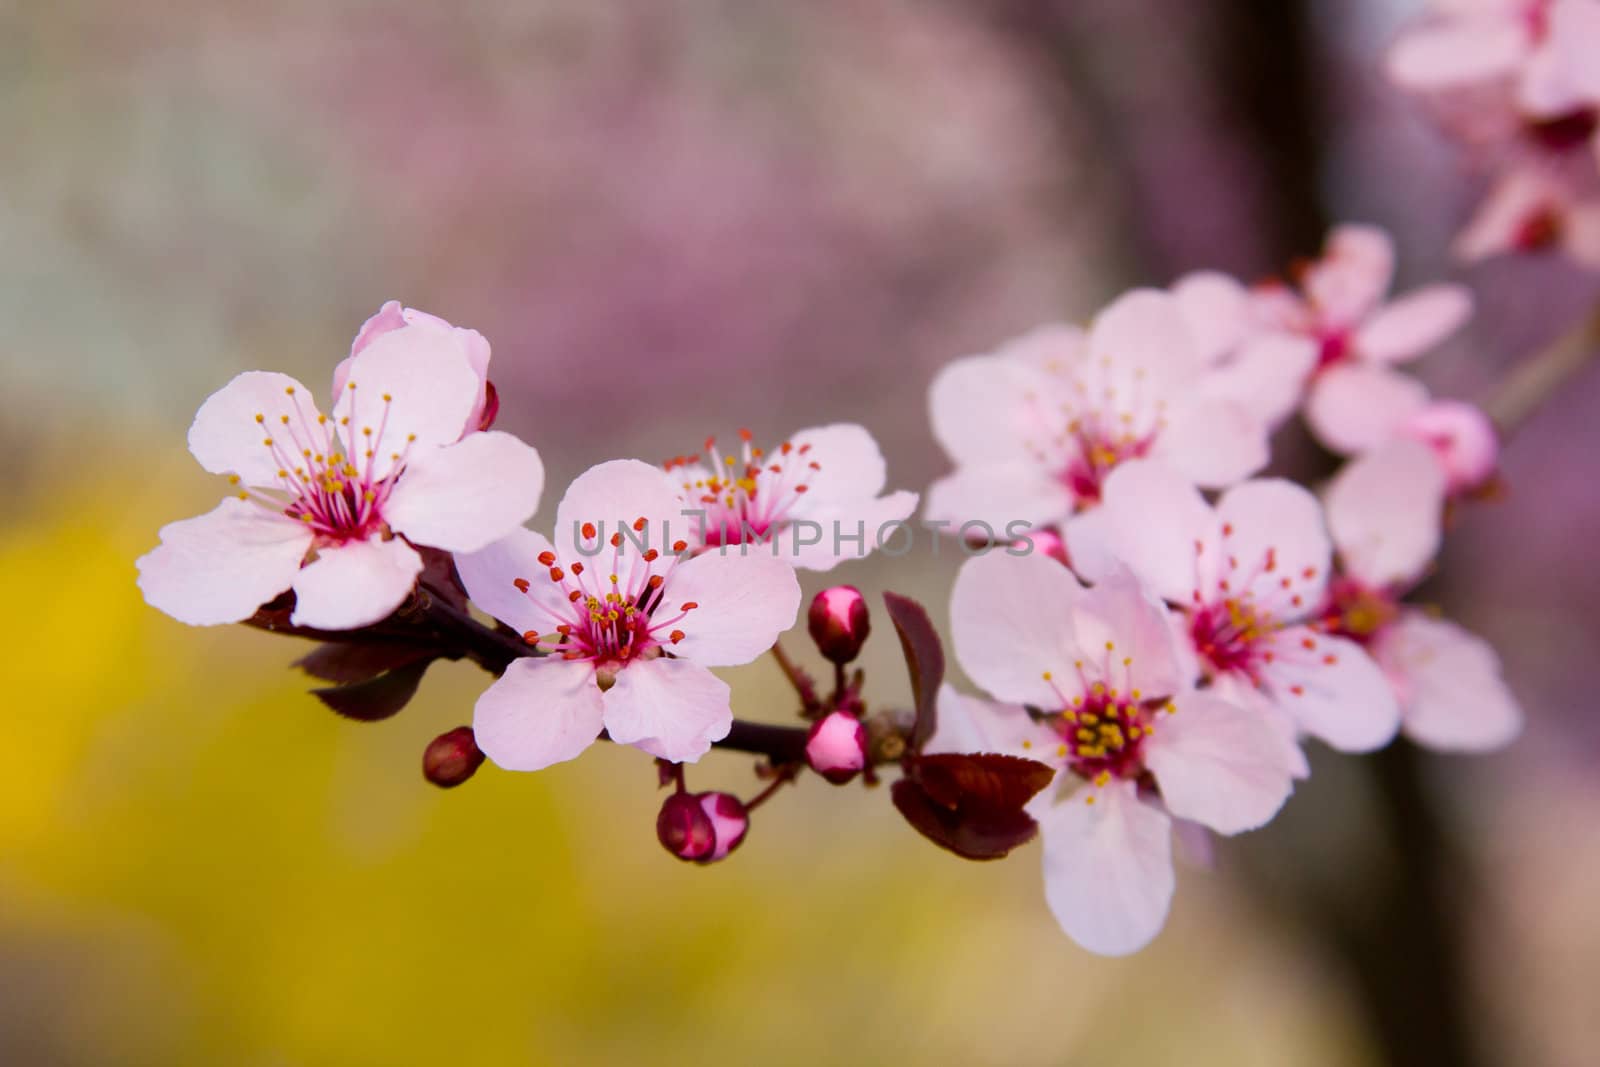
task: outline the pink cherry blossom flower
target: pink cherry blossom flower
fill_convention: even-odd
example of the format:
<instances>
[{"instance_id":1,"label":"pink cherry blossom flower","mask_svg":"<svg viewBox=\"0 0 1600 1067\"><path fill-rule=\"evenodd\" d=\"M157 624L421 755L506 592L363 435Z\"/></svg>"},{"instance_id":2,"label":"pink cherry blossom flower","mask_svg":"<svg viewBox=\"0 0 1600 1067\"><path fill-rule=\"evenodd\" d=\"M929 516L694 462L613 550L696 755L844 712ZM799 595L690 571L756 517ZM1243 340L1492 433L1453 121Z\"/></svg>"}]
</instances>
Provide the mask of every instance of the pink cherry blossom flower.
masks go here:
<instances>
[{"instance_id":1,"label":"pink cherry blossom flower","mask_svg":"<svg viewBox=\"0 0 1600 1067\"><path fill-rule=\"evenodd\" d=\"M1460 627L1402 602L1402 597L1424 577L1437 553L1441 536L1443 507L1448 488L1445 472L1427 448L1413 440L1398 440L1345 466L1326 491L1327 521L1338 552L1341 575L1328 586L1319 614L1323 630L1367 647L1385 671L1397 697L1404 732L1416 742L1445 751L1483 751L1507 745L1521 731L1522 711L1502 679L1497 657L1489 645Z\"/></svg>"},{"instance_id":2,"label":"pink cherry blossom flower","mask_svg":"<svg viewBox=\"0 0 1600 1067\"><path fill-rule=\"evenodd\" d=\"M1446 489L1452 495L1460 495L1483 487L1494 475L1498 467L1499 443L1494 425L1486 414L1474 405L1458 401L1435 400L1414 412L1400 425L1396 436L1418 441L1428 446L1446 477Z\"/></svg>"},{"instance_id":3,"label":"pink cherry blossom flower","mask_svg":"<svg viewBox=\"0 0 1600 1067\"><path fill-rule=\"evenodd\" d=\"M1206 352L1192 334L1179 301L1168 293L1139 289L1121 297L1097 317L1087 333L1069 326L1044 327L1010 342L994 353L958 360L942 370L930 389L933 431L957 468L930 488L925 513L931 522L984 522L999 534L1015 521L1045 527L1099 502L1103 480L1118 464L1137 457L1162 456L1200 486L1225 487L1259 469L1267 461L1270 419L1213 382Z\"/></svg>"},{"instance_id":4,"label":"pink cherry blossom flower","mask_svg":"<svg viewBox=\"0 0 1600 1067\"><path fill-rule=\"evenodd\" d=\"M1309 378L1318 363L1320 344L1306 336L1261 329L1249 289L1234 278L1218 272L1202 271L1182 277L1170 288L1200 348L1202 359L1211 370L1206 383L1214 395L1231 397L1275 428L1299 407Z\"/></svg>"},{"instance_id":5,"label":"pink cherry blossom flower","mask_svg":"<svg viewBox=\"0 0 1600 1067\"><path fill-rule=\"evenodd\" d=\"M987 751L1026 756L1057 768L1056 787L1038 795L1027 808L1040 826L1047 901L1066 934L1091 951L1108 955L1130 954L1148 943L1163 926L1174 887L1171 845L1174 818L1192 820L1227 835L1262 826L1279 810L1292 789L1291 767L1275 730L1259 715L1209 692L1196 691L1176 647L1167 611L1124 569L1086 590L1068 569L1046 558L991 552L965 562L953 590L951 612L955 655L971 678L1003 704L961 697L947 686L941 693L938 728L928 751Z\"/></svg>"},{"instance_id":6,"label":"pink cherry blossom flower","mask_svg":"<svg viewBox=\"0 0 1600 1067\"><path fill-rule=\"evenodd\" d=\"M1591 269L1600 269L1600 188L1583 189L1598 183L1570 180L1558 169L1523 164L1514 166L1496 181L1452 246L1456 256L1470 263L1504 254L1557 251L1575 263Z\"/></svg>"},{"instance_id":7,"label":"pink cherry blossom flower","mask_svg":"<svg viewBox=\"0 0 1600 1067\"><path fill-rule=\"evenodd\" d=\"M533 771L577 757L606 729L611 739L673 762L695 761L732 728L729 687L707 668L744 664L763 654L796 619L801 594L791 566L762 552L714 551L690 558L688 542L674 532L685 525L674 484L662 470L637 460L618 460L595 466L572 482L558 508L555 542L524 528L477 553L457 555L457 569L473 602L523 635L544 656L519 659L478 699L473 726L478 745L499 767Z\"/></svg>"},{"instance_id":8,"label":"pink cherry blossom flower","mask_svg":"<svg viewBox=\"0 0 1600 1067\"><path fill-rule=\"evenodd\" d=\"M244 372L203 404L189 432L189 448L205 470L229 475L238 492L210 513L163 527L160 546L139 560L139 583L149 603L189 625L211 625L241 621L291 587L297 596L291 623L318 629L349 629L377 622L404 602L424 564L414 544L461 552L480 549L525 521L537 508L544 476L536 450L504 432L463 433L482 383L453 338L432 328L404 326L377 337L349 362L329 416L320 413L308 389L287 374Z\"/></svg>"},{"instance_id":9,"label":"pink cherry blossom flower","mask_svg":"<svg viewBox=\"0 0 1600 1067\"><path fill-rule=\"evenodd\" d=\"M1312 340L1319 346L1318 362L1305 412L1308 424L1321 442L1336 452L1347 454L1372 445L1372 421L1390 419L1394 409L1414 404L1420 384L1392 369L1394 364L1414 359L1458 330L1472 314L1472 295L1463 285L1431 284L1386 302L1394 267L1393 242L1377 227L1348 225L1336 228L1329 237L1323 256L1305 269L1298 292L1280 283L1261 287L1254 295L1254 313L1267 328Z\"/></svg>"},{"instance_id":10,"label":"pink cherry blossom flower","mask_svg":"<svg viewBox=\"0 0 1600 1067\"><path fill-rule=\"evenodd\" d=\"M1361 645L1345 637L1320 632L1314 624L1330 578L1331 545L1318 500L1298 485L1276 479L1254 480L1232 488L1212 508L1186 480L1157 463L1125 464L1107 482L1104 504L1089 519L1069 526L1068 541L1075 568L1093 581L1126 564L1154 592L1179 609L1184 649L1199 671L1230 697L1255 703L1267 719L1317 737L1342 751L1368 751L1389 743L1399 724L1399 711L1385 677Z\"/></svg>"},{"instance_id":11,"label":"pink cherry blossom flower","mask_svg":"<svg viewBox=\"0 0 1600 1067\"><path fill-rule=\"evenodd\" d=\"M863 558L917 508L917 494L901 490L881 496L887 480L886 462L869 432L857 424L836 424L802 430L771 450L754 445L751 432L742 430L740 453L722 454L713 438L706 441L703 455L678 457L666 464L681 489L684 512L697 512L688 536L694 551L746 543L770 544L773 552L796 567L826 572L843 560Z\"/></svg>"},{"instance_id":12,"label":"pink cherry blossom flower","mask_svg":"<svg viewBox=\"0 0 1600 1067\"><path fill-rule=\"evenodd\" d=\"M464 355L479 381L478 394L462 434L478 430L487 430L492 423L498 405L488 378L491 350L488 342L479 331L455 326L442 318L416 309L404 307L398 301L390 300L363 324L352 344L350 355L335 368L333 382L335 396L344 387L353 359L378 337L403 327L409 327L441 333Z\"/></svg>"}]
</instances>

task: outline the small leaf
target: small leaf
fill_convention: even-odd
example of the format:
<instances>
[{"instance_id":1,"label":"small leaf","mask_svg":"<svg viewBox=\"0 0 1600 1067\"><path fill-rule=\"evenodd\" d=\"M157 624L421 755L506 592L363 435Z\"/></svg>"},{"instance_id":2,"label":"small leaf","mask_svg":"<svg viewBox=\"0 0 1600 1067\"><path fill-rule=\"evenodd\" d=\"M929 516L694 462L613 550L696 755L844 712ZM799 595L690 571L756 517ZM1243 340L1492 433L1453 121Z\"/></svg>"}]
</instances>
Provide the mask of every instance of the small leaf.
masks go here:
<instances>
[{"instance_id":1,"label":"small leaf","mask_svg":"<svg viewBox=\"0 0 1600 1067\"><path fill-rule=\"evenodd\" d=\"M910 757L906 763L906 775L891 788L892 802L913 827L936 844L964 858L982 860L999 859L1034 837L1038 826L1022 806L1052 781L1053 771L1042 763L1011 756L986 753L970 755L946 754Z\"/></svg>"},{"instance_id":2,"label":"small leaf","mask_svg":"<svg viewBox=\"0 0 1600 1067\"><path fill-rule=\"evenodd\" d=\"M937 720L937 695L944 676L945 662L941 640L924 607L915 600L885 591L884 598L888 613L900 639L910 676L916 708L916 718L910 741L910 752L918 753L935 732Z\"/></svg>"},{"instance_id":3,"label":"small leaf","mask_svg":"<svg viewBox=\"0 0 1600 1067\"><path fill-rule=\"evenodd\" d=\"M428 648L397 642L373 641L372 642L328 643L320 645L292 663L308 674L323 681L347 684L369 681L384 673L434 655Z\"/></svg>"},{"instance_id":4,"label":"small leaf","mask_svg":"<svg viewBox=\"0 0 1600 1067\"><path fill-rule=\"evenodd\" d=\"M1047 765L1030 759L994 753L960 754L921 755L915 759L911 771L932 798L947 807L965 806L974 810L995 811L1019 809L1053 781L1054 773Z\"/></svg>"},{"instance_id":5,"label":"small leaf","mask_svg":"<svg viewBox=\"0 0 1600 1067\"><path fill-rule=\"evenodd\" d=\"M364 722L381 721L401 711L415 694L422 678L432 661L431 657L383 673L369 680L346 685L311 690L323 703L342 716Z\"/></svg>"}]
</instances>

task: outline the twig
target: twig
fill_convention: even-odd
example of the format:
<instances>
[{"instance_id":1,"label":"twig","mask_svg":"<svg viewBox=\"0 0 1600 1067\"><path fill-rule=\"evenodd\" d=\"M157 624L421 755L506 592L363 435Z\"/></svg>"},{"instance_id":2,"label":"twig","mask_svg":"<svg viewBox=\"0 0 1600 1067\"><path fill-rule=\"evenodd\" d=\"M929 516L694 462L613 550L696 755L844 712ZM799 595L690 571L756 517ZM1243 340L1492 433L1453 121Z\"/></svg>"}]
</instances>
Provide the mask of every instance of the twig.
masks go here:
<instances>
[{"instance_id":1,"label":"twig","mask_svg":"<svg viewBox=\"0 0 1600 1067\"><path fill-rule=\"evenodd\" d=\"M1553 395L1600 354L1600 304L1588 316L1545 349L1521 362L1497 388L1484 405L1484 410L1505 437L1510 437Z\"/></svg>"}]
</instances>

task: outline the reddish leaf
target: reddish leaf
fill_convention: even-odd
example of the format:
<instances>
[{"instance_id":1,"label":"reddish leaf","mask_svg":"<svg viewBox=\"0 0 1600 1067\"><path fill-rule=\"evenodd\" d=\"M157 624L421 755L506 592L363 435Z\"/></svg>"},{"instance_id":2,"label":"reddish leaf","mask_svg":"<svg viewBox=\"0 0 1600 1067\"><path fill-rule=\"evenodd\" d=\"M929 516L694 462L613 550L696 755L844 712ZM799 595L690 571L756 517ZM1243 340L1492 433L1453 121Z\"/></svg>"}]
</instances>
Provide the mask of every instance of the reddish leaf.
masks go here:
<instances>
[{"instance_id":1,"label":"reddish leaf","mask_svg":"<svg viewBox=\"0 0 1600 1067\"><path fill-rule=\"evenodd\" d=\"M369 680L347 685L316 689L310 691L337 713L345 717L365 722L380 721L398 713L414 696L422 678L433 659L429 658L381 674Z\"/></svg>"},{"instance_id":2,"label":"reddish leaf","mask_svg":"<svg viewBox=\"0 0 1600 1067\"><path fill-rule=\"evenodd\" d=\"M932 799L946 807L952 808L963 805L975 810L994 811L1019 809L1052 781L1054 772L1045 764L1029 759L993 753L943 754L918 756L910 765L908 773L915 777Z\"/></svg>"},{"instance_id":3,"label":"reddish leaf","mask_svg":"<svg viewBox=\"0 0 1600 1067\"><path fill-rule=\"evenodd\" d=\"M1027 759L996 754L957 755L913 756L906 761L906 775L890 789L894 805L913 827L936 844L965 858L980 860L998 859L1033 838L1037 831L1035 820L1022 809L1024 804L1052 781L1053 773L1047 766Z\"/></svg>"},{"instance_id":4,"label":"reddish leaf","mask_svg":"<svg viewBox=\"0 0 1600 1067\"><path fill-rule=\"evenodd\" d=\"M348 684L370 681L380 675L433 655L429 649L414 645L395 642L374 641L354 643L329 643L320 645L292 664L313 677L329 682Z\"/></svg>"},{"instance_id":5,"label":"reddish leaf","mask_svg":"<svg viewBox=\"0 0 1600 1067\"><path fill-rule=\"evenodd\" d=\"M944 677L945 663L941 640L926 611L917 601L886 591L884 598L888 613L900 639L910 676L916 708L916 718L910 741L910 752L918 753L935 731L937 720L937 694Z\"/></svg>"}]
</instances>

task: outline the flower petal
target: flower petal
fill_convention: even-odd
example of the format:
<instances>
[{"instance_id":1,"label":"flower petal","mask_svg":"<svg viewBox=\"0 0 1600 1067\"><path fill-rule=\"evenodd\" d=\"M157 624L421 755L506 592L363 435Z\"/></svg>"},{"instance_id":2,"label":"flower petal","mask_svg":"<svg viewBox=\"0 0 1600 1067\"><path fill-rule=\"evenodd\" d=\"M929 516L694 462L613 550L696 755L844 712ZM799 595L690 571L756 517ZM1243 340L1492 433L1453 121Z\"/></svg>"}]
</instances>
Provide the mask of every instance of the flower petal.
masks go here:
<instances>
[{"instance_id":1,"label":"flower petal","mask_svg":"<svg viewBox=\"0 0 1600 1067\"><path fill-rule=\"evenodd\" d=\"M554 540L563 565L595 556L595 546L642 517L646 523L633 537L636 541L666 554L674 539L688 539L698 528L696 518L686 517L671 475L661 469L633 458L602 463L590 468L571 483L558 506ZM579 545L584 524L593 524L598 536Z\"/></svg>"},{"instance_id":2,"label":"flower petal","mask_svg":"<svg viewBox=\"0 0 1600 1067\"><path fill-rule=\"evenodd\" d=\"M1119 565L1078 598L1074 611L1074 634L1080 647L1094 654L1084 668L1091 680L1098 680L1117 690L1139 690L1145 699L1156 699L1189 689L1191 678L1184 669L1169 611L1144 588L1127 567Z\"/></svg>"},{"instance_id":3,"label":"flower petal","mask_svg":"<svg viewBox=\"0 0 1600 1067\"><path fill-rule=\"evenodd\" d=\"M1160 432L1150 453L1151 458L1164 462L1199 487L1221 488L1238 482L1263 468L1270 458L1269 442L1270 428L1264 417L1232 399L1199 392L1172 410L1168 425Z\"/></svg>"},{"instance_id":4,"label":"flower petal","mask_svg":"<svg viewBox=\"0 0 1600 1067\"><path fill-rule=\"evenodd\" d=\"M237 498L228 498L210 513L169 524L160 530L160 546L138 560L138 583L148 604L189 625L215 625L246 620L262 604L291 587L314 535L301 523Z\"/></svg>"},{"instance_id":5,"label":"flower petal","mask_svg":"<svg viewBox=\"0 0 1600 1067\"><path fill-rule=\"evenodd\" d=\"M861 425L842 423L801 430L790 437L800 464L807 470L797 478L807 486L807 491L792 510L795 515L809 514L810 509L832 504L859 503L870 500L882 491L887 481L886 463L878 445L870 433Z\"/></svg>"},{"instance_id":6,"label":"flower petal","mask_svg":"<svg viewBox=\"0 0 1600 1067\"><path fill-rule=\"evenodd\" d=\"M520 633L549 633L572 616L568 599L557 583L550 580L547 566L539 562L539 556L554 549L548 540L534 531L520 528L477 552L454 554L456 570L471 601L481 609ZM516 584L519 579L529 583L526 594Z\"/></svg>"},{"instance_id":7,"label":"flower petal","mask_svg":"<svg viewBox=\"0 0 1600 1067\"><path fill-rule=\"evenodd\" d=\"M1505 747L1521 733L1524 713L1502 678L1499 659L1490 645L1458 625L1412 610L1381 632L1374 647L1376 656L1400 691L1404 732L1418 743L1443 751L1480 752Z\"/></svg>"},{"instance_id":8,"label":"flower petal","mask_svg":"<svg viewBox=\"0 0 1600 1067\"><path fill-rule=\"evenodd\" d=\"M1397 40L1386 59L1387 74L1396 84L1411 91L1429 91L1461 87L1469 83L1487 81L1513 72L1528 52L1526 40L1512 19L1479 17L1458 19L1419 27L1408 31Z\"/></svg>"},{"instance_id":9,"label":"flower petal","mask_svg":"<svg viewBox=\"0 0 1600 1067\"><path fill-rule=\"evenodd\" d=\"M1312 432L1322 444L1338 454L1351 455L1374 448L1393 437L1406 420L1428 402L1428 392L1422 384L1407 375L1378 366L1343 365L1330 368L1314 381L1305 408L1305 418Z\"/></svg>"},{"instance_id":10,"label":"flower petal","mask_svg":"<svg viewBox=\"0 0 1600 1067\"><path fill-rule=\"evenodd\" d=\"M293 625L330 630L353 629L383 620L402 604L410 593L423 566L421 556L403 540L396 538L388 540L353 541L321 549L318 558L300 570L293 583L297 601L290 620Z\"/></svg>"},{"instance_id":11,"label":"flower petal","mask_svg":"<svg viewBox=\"0 0 1600 1067\"><path fill-rule=\"evenodd\" d=\"M1327 520L1344 572L1376 590L1408 585L1420 578L1440 548L1447 478L1430 447L1415 440L1398 439L1347 464L1325 490Z\"/></svg>"},{"instance_id":12,"label":"flower petal","mask_svg":"<svg viewBox=\"0 0 1600 1067\"><path fill-rule=\"evenodd\" d=\"M921 751L928 755L945 753L968 754L989 752L1035 759L1046 758L1059 742L1059 737L1047 726L1035 722L1021 705L1000 703L961 693L948 683L943 683L939 689L937 729Z\"/></svg>"},{"instance_id":13,"label":"flower petal","mask_svg":"<svg viewBox=\"0 0 1600 1067\"><path fill-rule=\"evenodd\" d=\"M1316 609L1328 582L1332 549L1320 504L1314 495L1297 484L1280 479L1256 479L1229 490L1217 504L1216 514L1222 525L1218 589L1228 596L1244 595L1276 612L1280 619L1298 617Z\"/></svg>"},{"instance_id":14,"label":"flower petal","mask_svg":"<svg viewBox=\"0 0 1600 1067\"><path fill-rule=\"evenodd\" d=\"M1365 752L1381 748L1393 738L1399 726L1399 710L1393 690L1382 670L1360 646L1347 639L1316 633L1307 627L1289 627L1266 639L1273 658L1260 668L1267 696L1293 718L1302 730L1345 752Z\"/></svg>"},{"instance_id":15,"label":"flower petal","mask_svg":"<svg viewBox=\"0 0 1600 1067\"><path fill-rule=\"evenodd\" d=\"M1177 714L1160 717L1146 748L1146 766L1154 774L1167 807L1173 815L1203 824L1220 833L1233 834L1260 827L1277 814L1292 790L1292 768L1272 722L1254 710L1224 700L1211 693L1191 691L1173 699Z\"/></svg>"},{"instance_id":16,"label":"flower petal","mask_svg":"<svg viewBox=\"0 0 1600 1067\"><path fill-rule=\"evenodd\" d=\"M1043 369L1048 365L1075 366L1083 357L1084 339L1080 330L1064 327L1042 327L1007 344L994 354L968 357L950 362L935 377L929 392L929 409L934 435L951 459L958 464L1006 462L1026 453L1028 439L1050 431L1055 412L1040 400L1056 388Z\"/></svg>"},{"instance_id":17,"label":"flower petal","mask_svg":"<svg viewBox=\"0 0 1600 1067\"><path fill-rule=\"evenodd\" d=\"M311 394L295 378L275 372L253 371L240 374L206 400L197 413L188 433L188 447L204 469L213 473L236 473L247 486L279 486L278 470L283 466L282 456L297 454L299 450L286 435L299 432L307 420L315 424L318 412ZM278 456L268 441L279 444ZM287 427L282 421L286 416L290 421Z\"/></svg>"},{"instance_id":18,"label":"flower petal","mask_svg":"<svg viewBox=\"0 0 1600 1067\"><path fill-rule=\"evenodd\" d=\"M1353 327L1377 307L1391 284L1394 266L1393 241L1383 229L1368 225L1344 225L1335 228L1327 240L1323 255L1306 273L1303 285L1305 292L1320 313L1325 324L1340 330Z\"/></svg>"},{"instance_id":19,"label":"flower petal","mask_svg":"<svg viewBox=\"0 0 1600 1067\"><path fill-rule=\"evenodd\" d=\"M1215 555L1219 525L1210 508L1192 484L1166 466L1152 461L1130 461L1115 468L1104 483L1102 505L1093 514L1093 522L1069 524L1065 533L1073 565L1091 581L1104 577L1104 564L1119 559L1159 597L1181 604L1189 604L1200 587L1197 548Z\"/></svg>"},{"instance_id":20,"label":"flower petal","mask_svg":"<svg viewBox=\"0 0 1600 1067\"><path fill-rule=\"evenodd\" d=\"M1060 521L1069 515L1073 506L1073 496L1066 486L1038 463L1019 461L962 467L929 487L924 508L924 520L929 523L946 523L951 525L950 533L956 533L956 527L968 522L985 524L999 536L1014 521L1040 526Z\"/></svg>"},{"instance_id":21,"label":"flower petal","mask_svg":"<svg viewBox=\"0 0 1600 1067\"><path fill-rule=\"evenodd\" d=\"M903 523L916 511L918 495L908 491L898 491L878 498L811 511L804 519L821 527L821 540L814 544L800 544L815 534L814 528L804 527L803 532L791 526L775 535L780 543L780 557L799 568L821 571L829 570L844 560L864 558L876 548L903 545L907 535L900 533L897 524Z\"/></svg>"},{"instance_id":22,"label":"flower petal","mask_svg":"<svg viewBox=\"0 0 1600 1067\"><path fill-rule=\"evenodd\" d=\"M1269 428L1278 425L1299 406L1309 377L1317 361L1318 346L1307 337L1285 333L1273 333L1244 341L1236 355L1211 371L1202 382L1207 397L1232 400Z\"/></svg>"},{"instance_id":23,"label":"flower petal","mask_svg":"<svg viewBox=\"0 0 1600 1067\"><path fill-rule=\"evenodd\" d=\"M513 771L534 771L575 758L595 742L603 727L603 704L592 664L586 661L570 661L557 657L516 659L478 699L474 713L473 728L477 745L498 766Z\"/></svg>"},{"instance_id":24,"label":"flower petal","mask_svg":"<svg viewBox=\"0 0 1600 1067\"><path fill-rule=\"evenodd\" d=\"M956 657L971 679L999 700L1055 708L1062 703L1056 687L1043 676L1051 671L1063 688L1077 685L1072 663L1083 657L1073 630L1073 610L1085 591L1069 570L1044 555L1013 556L1000 549L967 560L959 572L951 595L951 630Z\"/></svg>"},{"instance_id":25,"label":"flower petal","mask_svg":"<svg viewBox=\"0 0 1600 1067\"><path fill-rule=\"evenodd\" d=\"M694 762L731 731L733 719L728 685L700 665L681 659L636 660L617 672L615 684L603 695L605 728L615 742L631 744L656 757L674 762Z\"/></svg>"},{"instance_id":26,"label":"flower petal","mask_svg":"<svg viewBox=\"0 0 1600 1067\"><path fill-rule=\"evenodd\" d=\"M1164 812L1140 799L1134 782L1118 781L1093 792L1094 803L1088 803L1089 786L1039 814L1046 896L1052 913L1069 937L1089 951L1108 956L1127 955L1149 944L1164 924L1175 885L1171 851L1171 820Z\"/></svg>"},{"instance_id":27,"label":"flower petal","mask_svg":"<svg viewBox=\"0 0 1600 1067\"><path fill-rule=\"evenodd\" d=\"M452 332L410 326L379 335L350 360L346 384L335 399L334 413L353 459L366 471L359 459L370 450L373 477L385 477L400 461L395 458L459 440L480 394L481 383Z\"/></svg>"},{"instance_id":28,"label":"flower petal","mask_svg":"<svg viewBox=\"0 0 1600 1067\"><path fill-rule=\"evenodd\" d=\"M709 551L676 565L663 584L661 602L651 616L656 625L683 614L681 621L673 624L686 635L669 648L676 656L709 667L732 666L748 663L769 650L782 632L794 625L802 594L791 565L773 557L768 548L754 546L743 556L739 547ZM686 603L698 605L684 614L681 607Z\"/></svg>"},{"instance_id":29,"label":"flower petal","mask_svg":"<svg viewBox=\"0 0 1600 1067\"><path fill-rule=\"evenodd\" d=\"M1087 374L1097 379L1090 384L1091 395L1099 395L1096 384L1116 388L1121 395L1128 395L1138 382L1145 381L1167 384L1180 382L1203 369L1202 353L1189 328L1178 300L1168 293L1150 289L1138 289L1122 295L1095 318L1088 335Z\"/></svg>"},{"instance_id":30,"label":"flower petal","mask_svg":"<svg viewBox=\"0 0 1600 1067\"><path fill-rule=\"evenodd\" d=\"M1234 278L1216 271L1200 271L1186 275L1173 284L1170 290L1197 345L1202 362L1208 365L1215 364L1238 345L1244 338L1249 319L1249 298L1247 289Z\"/></svg>"},{"instance_id":31,"label":"flower petal","mask_svg":"<svg viewBox=\"0 0 1600 1067\"><path fill-rule=\"evenodd\" d=\"M1360 357L1382 363L1400 362L1419 356L1460 329L1472 315L1474 307L1471 291L1464 286L1437 283L1414 290L1390 302L1370 318L1354 335L1353 344Z\"/></svg>"},{"instance_id":32,"label":"flower petal","mask_svg":"<svg viewBox=\"0 0 1600 1067\"><path fill-rule=\"evenodd\" d=\"M544 481L544 467L537 451L509 433L491 431L469 434L457 443L412 454L382 512L392 527L415 542L457 552L475 552L523 524L537 509Z\"/></svg>"}]
</instances>

